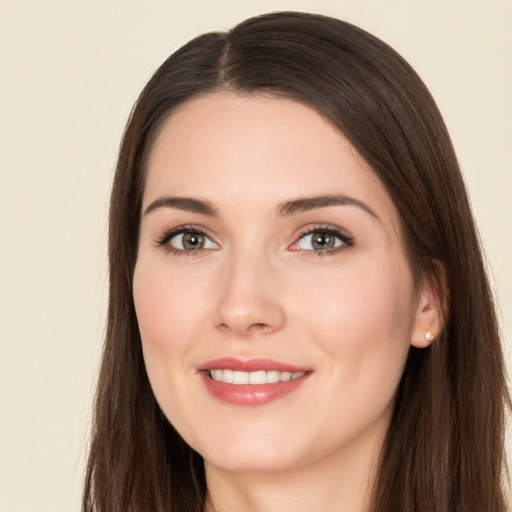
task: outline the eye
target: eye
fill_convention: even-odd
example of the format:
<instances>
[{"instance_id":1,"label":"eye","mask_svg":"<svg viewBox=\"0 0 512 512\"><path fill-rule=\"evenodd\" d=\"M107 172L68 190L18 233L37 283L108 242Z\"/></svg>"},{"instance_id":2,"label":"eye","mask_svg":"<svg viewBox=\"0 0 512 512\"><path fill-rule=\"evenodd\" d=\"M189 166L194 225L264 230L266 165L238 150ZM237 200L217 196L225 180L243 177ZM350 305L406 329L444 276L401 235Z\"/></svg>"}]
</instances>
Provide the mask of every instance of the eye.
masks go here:
<instances>
[{"instance_id":1,"label":"eye","mask_svg":"<svg viewBox=\"0 0 512 512\"><path fill-rule=\"evenodd\" d=\"M345 248L352 245L353 241L352 237L338 228L315 228L304 233L299 237L298 241L291 246L290 250L298 251L299 250L316 252L322 254L329 254Z\"/></svg>"},{"instance_id":2,"label":"eye","mask_svg":"<svg viewBox=\"0 0 512 512\"><path fill-rule=\"evenodd\" d=\"M179 233L171 237L168 242L171 247L178 250L194 251L195 250L216 248L217 246L203 233L195 231L184 231L186 232Z\"/></svg>"},{"instance_id":3,"label":"eye","mask_svg":"<svg viewBox=\"0 0 512 512\"><path fill-rule=\"evenodd\" d=\"M297 245L300 249L307 250L327 250L335 248L340 246L344 243L338 238L330 233L323 231L315 231L315 232L308 234L302 236Z\"/></svg>"},{"instance_id":4,"label":"eye","mask_svg":"<svg viewBox=\"0 0 512 512\"><path fill-rule=\"evenodd\" d=\"M205 233L195 229L178 228L166 233L162 238L158 240L158 244L167 246L172 251L189 251L187 252L197 251L205 249L217 249L218 245L211 240Z\"/></svg>"}]
</instances>

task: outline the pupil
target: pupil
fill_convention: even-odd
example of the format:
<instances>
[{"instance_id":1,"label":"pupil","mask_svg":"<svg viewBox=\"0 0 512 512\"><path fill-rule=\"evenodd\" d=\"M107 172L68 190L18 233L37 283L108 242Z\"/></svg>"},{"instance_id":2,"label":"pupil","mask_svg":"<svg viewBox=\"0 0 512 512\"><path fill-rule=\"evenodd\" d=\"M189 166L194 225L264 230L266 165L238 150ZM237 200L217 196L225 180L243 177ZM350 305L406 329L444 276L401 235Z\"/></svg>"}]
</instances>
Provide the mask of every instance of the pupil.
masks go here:
<instances>
[{"instance_id":1,"label":"pupil","mask_svg":"<svg viewBox=\"0 0 512 512\"><path fill-rule=\"evenodd\" d=\"M334 238L326 233L318 233L313 236L312 243L314 249L319 249L334 248Z\"/></svg>"},{"instance_id":2,"label":"pupil","mask_svg":"<svg viewBox=\"0 0 512 512\"><path fill-rule=\"evenodd\" d=\"M198 249L204 247L204 238L201 234L195 233L185 233L183 237L183 245L185 249Z\"/></svg>"}]
</instances>

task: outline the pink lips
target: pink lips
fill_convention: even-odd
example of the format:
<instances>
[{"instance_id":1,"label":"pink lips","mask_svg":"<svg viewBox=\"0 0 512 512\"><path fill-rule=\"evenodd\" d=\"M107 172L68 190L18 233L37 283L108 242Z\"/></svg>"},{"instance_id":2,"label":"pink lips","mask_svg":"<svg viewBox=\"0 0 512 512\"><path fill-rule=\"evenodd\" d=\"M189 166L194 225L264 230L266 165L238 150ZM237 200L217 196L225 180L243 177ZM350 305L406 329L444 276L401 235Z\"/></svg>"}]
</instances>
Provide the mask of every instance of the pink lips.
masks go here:
<instances>
[{"instance_id":1,"label":"pink lips","mask_svg":"<svg viewBox=\"0 0 512 512\"><path fill-rule=\"evenodd\" d=\"M240 406L254 406L263 405L289 394L298 389L307 379L311 373L311 369L299 367L268 359L259 359L241 360L233 358L223 358L206 362L198 368L207 389L214 397L227 403ZM305 372L303 376L292 380L260 384L232 384L214 380L210 376L209 370L228 370L244 372L271 371L296 373Z\"/></svg>"}]
</instances>

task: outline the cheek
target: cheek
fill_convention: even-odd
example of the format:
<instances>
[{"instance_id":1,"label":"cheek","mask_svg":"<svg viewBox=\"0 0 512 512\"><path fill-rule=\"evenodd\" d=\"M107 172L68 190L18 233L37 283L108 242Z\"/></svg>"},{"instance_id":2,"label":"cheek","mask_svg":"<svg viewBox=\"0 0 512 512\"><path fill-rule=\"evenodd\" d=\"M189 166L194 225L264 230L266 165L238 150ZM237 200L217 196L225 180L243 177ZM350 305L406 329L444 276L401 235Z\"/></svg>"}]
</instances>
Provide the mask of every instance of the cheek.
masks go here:
<instances>
[{"instance_id":1,"label":"cheek","mask_svg":"<svg viewBox=\"0 0 512 512\"><path fill-rule=\"evenodd\" d=\"M348 436L361 431L365 426L380 421L388 422L409 349L412 316L414 309L414 285L407 265L392 267L384 260L381 266L375 259L372 265L350 268L350 272L334 274L304 296L301 312L296 318L301 318L302 328L316 343L321 352L320 359L327 371L321 375L322 389L326 390L326 402L340 405L322 409L324 416L319 415L333 439L337 439L341 423Z\"/></svg>"},{"instance_id":2,"label":"cheek","mask_svg":"<svg viewBox=\"0 0 512 512\"><path fill-rule=\"evenodd\" d=\"M141 337L144 360L148 377L156 399L168 418L181 417L175 413L186 408L179 397L187 396L187 390L182 388L185 374L194 373L187 356L190 352L190 340L198 337L197 329L204 324L198 305L204 303L200 297L201 291L195 286L175 272L171 272L157 262L145 261L135 267L133 285L134 303Z\"/></svg>"},{"instance_id":3,"label":"cheek","mask_svg":"<svg viewBox=\"0 0 512 512\"><path fill-rule=\"evenodd\" d=\"M331 274L329 279L320 280L317 286L310 288L302 303L300 316L307 322L307 329L339 365L343 366L343 371L355 375L364 371L372 375L393 375L393 381L400 377L404 362L409 349L411 329L415 306L414 284L407 264L400 259L389 261L384 257L381 263L378 258L373 258L371 264L350 267L350 271Z\"/></svg>"},{"instance_id":4,"label":"cheek","mask_svg":"<svg viewBox=\"0 0 512 512\"><path fill-rule=\"evenodd\" d=\"M408 320L412 314L411 292L403 275L399 278L389 274L371 271L363 275L357 276L345 283L345 289L339 301L344 304L339 304L343 315L345 325L353 331L352 339L358 344L375 346L379 344L379 340L383 343L402 340L409 344L408 336L410 324Z\"/></svg>"},{"instance_id":5,"label":"cheek","mask_svg":"<svg viewBox=\"0 0 512 512\"><path fill-rule=\"evenodd\" d=\"M181 339L185 338L186 332L197 325L197 317L200 313L198 305L202 303L202 290L185 279L181 278L179 273L172 273L165 269L159 268L158 264L142 264L136 266L134 274L133 284L134 302L143 345L150 346L155 350L164 351L178 348Z\"/></svg>"},{"instance_id":6,"label":"cheek","mask_svg":"<svg viewBox=\"0 0 512 512\"><path fill-rule=\"evenodd\" d=\"M190 361L191 340L196 340L201 335L198 331L205 323L198 305L204 304L205 290L191 284L191 280L186 278L186 273L171 272L163 265L149 259L136 265L133 281L133 291L135 308L141 337L145 366L154 395L164 413L179 431L187 432L187 420L190 410L189 396L191 391L186 387L186 377L196 372Z\"/></svg>"}]
</instances>

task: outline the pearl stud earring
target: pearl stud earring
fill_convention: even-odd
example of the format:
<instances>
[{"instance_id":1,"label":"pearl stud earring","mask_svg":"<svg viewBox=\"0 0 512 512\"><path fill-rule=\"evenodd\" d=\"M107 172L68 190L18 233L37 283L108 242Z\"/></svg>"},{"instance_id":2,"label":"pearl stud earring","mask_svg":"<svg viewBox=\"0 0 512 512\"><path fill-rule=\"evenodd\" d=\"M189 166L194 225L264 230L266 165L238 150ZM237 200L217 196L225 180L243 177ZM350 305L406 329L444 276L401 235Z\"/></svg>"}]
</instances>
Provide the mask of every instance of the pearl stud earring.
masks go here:
<instances>
[{"instance_id":1,"label":"pearl stud earring","mask_svg":"<svg viewBox=\"0 0 512 512\"><path fill-rule=\"evenodd\" d=\"M432 338L432 335L430 331L427 331L425 335L425 338L427 342L430 342Z\"/></svg>"}]
</instances>

